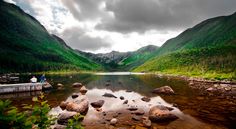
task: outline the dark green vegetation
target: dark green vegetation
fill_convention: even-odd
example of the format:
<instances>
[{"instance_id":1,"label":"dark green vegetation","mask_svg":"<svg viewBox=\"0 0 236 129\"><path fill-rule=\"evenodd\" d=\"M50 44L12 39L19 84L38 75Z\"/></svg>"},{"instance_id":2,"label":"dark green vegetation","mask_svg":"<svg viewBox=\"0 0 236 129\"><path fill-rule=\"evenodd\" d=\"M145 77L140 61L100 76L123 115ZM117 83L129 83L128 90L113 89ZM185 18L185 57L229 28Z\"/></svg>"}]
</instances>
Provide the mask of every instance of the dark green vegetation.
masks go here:
<instances>
[{"instance_id":1,"label":"dark green vegetation","mask_svg":"<svg viewBox=\"0 0 236 129\"><path fill-rule=\"evenodd\" d=\"M0 72L27 72L50 71L54 71L75 70L79 71L84 70L97 70L101 69L101 65L94 62L85 58L77 53L65 44L64 41L54 35L50 35L47 31L36 19L22 11L20 8L12 4L6 3L0 0L0 61L1 59L0 68Z\"/></svg>"},{"instance_id":2,"label":"dark green vegetation","mask_svg":"<svg viewBox=\"0 0 236 129\"><path fill-rule=\"evenodd\" d=\"M103 65L107 70L112 71L127 71L131 70L136 67L137 67L142 64L149 59L155 55L159 47L153 45L149 45L132 52L119 52L113 51L109 53L102 54L98 54L88 53L77 50L77 52Z\"/></svg>"},{"instance_id":3,"label":"dark green vegetation","mask_svg":"<svg viewBox=\"0 0 236 129\"><path fill-rule=\"evenodd\" d=\"M142 71L157 72L195 76L199 76L209 78L223 79L227 78L236 79L236 12L232 15L213 18L202 22L194 27L185 31L175 38L171 39L164 44L158 51L156 56L134 70L135 71Z\"/></svg>"},{"instance_id":4,"label":"dark green vegetation","mask_svg":"<svg viewBox=\"0 0 236 129\"><path fill-rule=\"evenodd\" d=\"M38 97L33 97L32 100L32 105L23 104L23 111L20 112L18 108L11 106L11 101L7 100L4 101L0 100L0 124L2 129L33 129L31 128L38 129L48 129L54 123L56 119L49 115L48 114L51 109L48 103L45 99L45 97L43 93ZM78 114L73 117L75 118L69 119L69 121L67 127L69 129L73 128L74 129L83 129L79 120L79 118L83 117L84 116Z\"/></svg>"}]
</instances>

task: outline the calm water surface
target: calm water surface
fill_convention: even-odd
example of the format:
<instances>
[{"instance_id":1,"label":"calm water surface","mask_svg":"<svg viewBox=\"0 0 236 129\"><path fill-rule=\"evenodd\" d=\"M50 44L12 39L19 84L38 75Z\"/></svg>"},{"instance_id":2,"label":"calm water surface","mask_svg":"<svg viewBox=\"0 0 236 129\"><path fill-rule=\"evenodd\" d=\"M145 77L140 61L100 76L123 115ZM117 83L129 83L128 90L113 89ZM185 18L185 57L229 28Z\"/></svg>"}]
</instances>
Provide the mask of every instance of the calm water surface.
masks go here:
<instances>
[{"instance_id":1,"label":"calm water surface","mask_svg":"<svg viewBox=\"0 0 236 129\"><path fill-rule=\"evenodd\" d=\"M151 106L160 104L172 107L173 105L177 105L172 112L180 118L177 120L170 123L160 124L155 124L153 125L159 128L198 128L236 128L236 105L235 100L229 99L224 99L216 97L203 96L196 90L190 88L187 81L172 77L160 77L156 75L150 75L139 73L137 74L125 72L120 72L116 73L104 73L88 74L54 75L46 75L48 81L53 85L53 90L46 92L46 96L49 103L53 108L52 113L58 113L62 111L58 106L60 102L71 98L72 93L78 93L80 89L73 88L72 85L75 82L82 82L89 90L86 95L91 103L98 100L105 100L105 104L103 105L102 110L108 112L124 112L118 118L120 121L119 127L127 127L132 126L126 123L139 124L129 120L129 116L125 109L129 106L135 106L144 109L147 113ZM105 126L101 119L101 113L96 111L95 109L90 106L88 113L85 118L84 122L86 128L104 128ZM12 100L14 105L19 106L23 103L31 103L31 97L40 94L37 92L29 92L27 93L9 94L1 95L0 98L5 99L7 98ZM161 95L151 94L152 90L158 87L164 86L166 85L171 86L176 93L176 95ZM20 76L20 82L27 82L32 77L28 75ZM114 94L117 98L106 98L101 96L106 92ZM144 96L151 97L151 102L144 102L140 99ZM125 100L129 100L129 105L123 105L123 100L119 99L120 96L124 96ZM58 90L57 83L60 83L64 85L64 89ZM106 86L107 82L111 85ZM131 91L133 92L126 92Z\"/></svg>"}]
</instances>

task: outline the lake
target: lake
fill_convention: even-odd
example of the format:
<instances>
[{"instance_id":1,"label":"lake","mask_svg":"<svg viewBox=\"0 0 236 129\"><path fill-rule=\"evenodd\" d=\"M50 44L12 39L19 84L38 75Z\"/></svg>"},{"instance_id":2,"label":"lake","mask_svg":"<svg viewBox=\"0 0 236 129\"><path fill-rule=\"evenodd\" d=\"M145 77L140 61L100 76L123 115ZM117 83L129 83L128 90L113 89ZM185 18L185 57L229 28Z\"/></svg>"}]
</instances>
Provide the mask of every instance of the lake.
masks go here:
<instances>
[{"instance_id":1,"label":"lake","mask_svg":"<svg viewBox=\"0 0 236 129\"><path fill-rule=\"evenodd\" d=\"M90 103L99 100L105 100L105 103L102 108L102 111L98 111L90 106L87 114L83 122L85 128L102 128L100 129L109 128L109 117L116 115L116 117L119 121L115 128L129 128L134 127L140 123L139 121L132 120L132 114L128 111L126 109L131 106L135 106L142 109L147 113L143 114L147 116L149 108L156 105L163 105L175 108L172 112L180 119L166 123L153 123L152 126L158 128L177 128L181 129L198 128L207 129L212 128L232 128L236 127L236 103L235 99L229 98L228 99L220 97L202 95L198 90L190 88L188 81L175 77L171 77L159 76L152 74L121 72L117 72L113 73L80 74L50 75L46 75L47 80L53 85L53 89L49 91L45 91L46 97L52 108L52 113L59 113L62 111L58 106L60 102L71 98L72 93L79 93L79 89L73 88L72 84L76 82L81 82L89 90L86 94ZM19 106L24 103L31 103L31 98L34 96L39 94L39 92L29 92L25 93L9 94L0 95L3 100L7 98L11 100L15 106ZM171 87L175 91L176 95L158 95L152 93L153 89L166 85ZM20 82L28 82L32 75L20 75ZM101 96L105 93L111 93L119 98L109 98ZM151 102L145 102L140 99L145 96L151 98ZM123 104L124 100L120 99L120 95L130 102L126 105ZM60 83L64 85L62 89L58 89L57 83ZM103 112L106 112L107 116L103 116Z\"/></svg>"}]
</instances>

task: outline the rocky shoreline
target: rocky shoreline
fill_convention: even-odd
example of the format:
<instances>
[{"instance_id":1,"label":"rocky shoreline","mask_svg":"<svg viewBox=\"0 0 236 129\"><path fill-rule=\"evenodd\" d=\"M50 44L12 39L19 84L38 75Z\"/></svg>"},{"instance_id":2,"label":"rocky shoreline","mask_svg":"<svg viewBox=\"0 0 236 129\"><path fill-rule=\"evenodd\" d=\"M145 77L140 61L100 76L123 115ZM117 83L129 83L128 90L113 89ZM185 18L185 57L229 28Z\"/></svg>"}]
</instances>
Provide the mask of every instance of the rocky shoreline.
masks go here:
<instances>
[{"instance_id":1,"label":"rocky shoreline","mask_svg":"<svg viewBox=\"0 0 236 129\"><path fill-rule=\"evenodd\" d=\"M165 77L168 78L176 78L187 81L189 83L188 85L192 88L199 91L202 95L219 96L225 97L230 96L236 98L236 82L235 80L231 81L227 80L214 80L216 79L207 80L207 79L183 76L174 75L164 74L154 74L157 76L161 78Z\"/></svg>"}]
</instances>

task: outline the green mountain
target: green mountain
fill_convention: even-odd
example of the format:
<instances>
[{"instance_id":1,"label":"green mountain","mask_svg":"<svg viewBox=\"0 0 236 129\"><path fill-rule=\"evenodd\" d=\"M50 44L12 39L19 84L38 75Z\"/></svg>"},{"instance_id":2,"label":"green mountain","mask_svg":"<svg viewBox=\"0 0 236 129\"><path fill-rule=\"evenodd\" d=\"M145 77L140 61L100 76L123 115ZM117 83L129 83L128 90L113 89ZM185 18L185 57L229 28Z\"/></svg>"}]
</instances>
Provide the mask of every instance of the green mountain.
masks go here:
<instances>
[{"instance_id":1,"label":"green mountain","mask_svg":"<svg viewBox=\"0 0 236 129\"><path fill-rule=\"evenodd\" d=\"M157 51L159 47L153 45L149 45L144 47L143 47L135 51L129 52L121 52L113 51L109 53L102 53L96 54L84 52L77 50L78 53L97 62L97 63L101 64L109 71L127 71L131 70L136 67L142 64L149 59L154 56Z\"/></svg>"},{"instance_id":2,"label":"green mountain","mask_svg":"<svg viewBox=\"0 0 236 129\"><path fill-rule=\"evenodd\" d=\"M200 48L212 46L229 45L235 45L236 35L236 13L233 14L229 16L222 16L206 20L197 25L192 28L188 29L176 37L169 40L159 49L158 55L160 55L172 52L178 50L182 50L194 48Z\"/></svg>"},{"instance_id":3,"label":"green mountain","mask_svg":"<svg viewBox=\"0 0 236 129\"><path fill-rule=\"evenodd\" d=\"M137 67L146 62L146 61L154 56L159 48L159 47L153 45L150 45L143 47L139 49L138 50L133 52L127 57L121 60L118 64L119 69L127 70L131 70Z\"/></svg>"},{"instance_id":4,"label":"green mountain","mask_svg":"<svg viewBox=\"0 0 236 129\"><path fill-rule=\"evenodd\" d=\"M96 70L101 69L101 65L94 62L85 58L77 53L65 44L63 40L58 37L54 35L50 35L44 27L34 18L26 13L18 7L12 4L0 1L0 61L1 59L0 68L0 72L27 72L46 71L53 70L51 71L66 70Z\"/></svg>"},{"instance_id":5,"label":"green mountain","mask_svg":"<svg viewBox=\"0 0 236 129\"><path fill-rule=\"evenodd\" d=\"M236 12L232 15L228 16L223 16L210 19L203 22L197 25L192 28L188 29L176 37L167 41L158 51L155 57L150 59L142 65L136 68L134 71L146 71L185 75L206 77L207 78L213 78L222 79L227 78L236 79Z\"/></svg>"}]
</instances>

